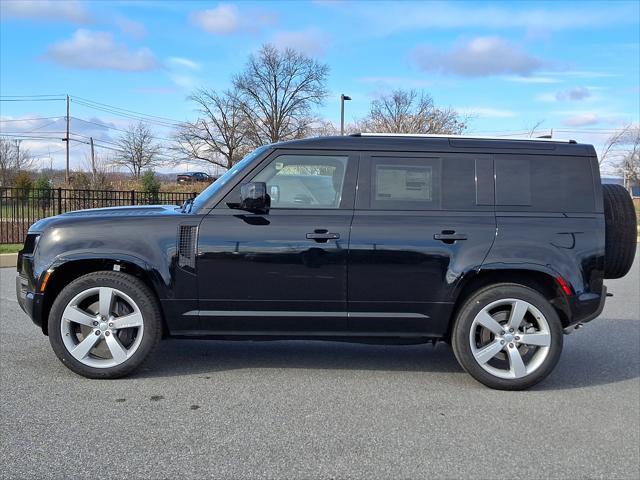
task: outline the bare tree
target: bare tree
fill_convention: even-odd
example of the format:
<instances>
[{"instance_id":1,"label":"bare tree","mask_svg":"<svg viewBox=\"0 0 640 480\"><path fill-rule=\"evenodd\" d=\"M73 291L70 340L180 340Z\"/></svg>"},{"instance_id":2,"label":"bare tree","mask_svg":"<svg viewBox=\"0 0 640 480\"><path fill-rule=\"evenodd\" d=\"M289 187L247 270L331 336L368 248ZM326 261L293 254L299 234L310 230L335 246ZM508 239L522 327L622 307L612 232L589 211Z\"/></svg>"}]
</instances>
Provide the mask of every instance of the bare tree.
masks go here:
<instances>
[{"instance_id":1,"label":"bare tree","mask_svg":"<svg viewBox=\"0 0 640 480\"><path fill-rule=\"evenodd\" d=\"M111 187L109 176L113 173L115 161L113 156L96 153L93 160L87 155L84 160L83 165L83 170L90 172L90 188L100 190L109 190Z\"/></svg>"},{"instance_id":2,"label":"bare tree","mask_svg":"<svg viewBox=\"0 0 640 480\"><path fill-rule=\"evenodd\" d=\"M373 101L368 116L361 121L361 126L364 130L375 133L441 134L461 134L467 127L467 118L461 116L454 110L449 108L443 109L435 107L432 97L426 93L415 90L406 90L398 89Z\"/></svg>"},{"instance_id":3,"label":"bare tree","mask_svg":"<svg viewBox=\"0 0 640 480\"><path fill-rule=\"evenodd\" d=\"M541 127L545 121L546 120L537 120L537 121L530 125L524 128L526 129L528 138L533 138Z\"/></svg>"},{"instance_id":4,"label":"bare tree","mask_svg":"<svg viewBox=\"0 0 640 480\"><path fill-rule=\"evenodd\" d=\"M0 185L5 186L9 183L9 175L11 171L14 153L14 150L12 142L4 138L0 138Z\"/></svg>"},{"instance_id":5,"label":"bare tree","mask_svg":"<svg viewBox=\"0 0 640 480\"><path fill-rule=\"evenodd\" d=\"M35 161L30 151L26 148L21 146L20 140L12 140L4 138L0 138L0 185L6 186L10 183L12 178L17 172L31 169L34 165Z\"/></svg>"},{"instance_id":6,"label":"bare tree","mask_svg":"<svg viewBox=\"0 0 640 480\"><path fill-rule=\"evenodd\" d=\"M249 151L247 123L236 91L226 91L220 94L210 90L200 89L187 98L193 101L198 105L197 111L200 117L195 121L183 123L174 136L176 143L173 149L180 155L185 156L191 160L206 162L228 169L236 163Z\"/></svg>"},{"instance_id":7,"label":"bare tree","mask_svg":"<svg viewBox=\"0 0 640 480\"><path fill-rule=\"evenodd\" d=\"M625 132L618 141L617 145L621 147L621 158L617 165L618 171L627 179L627 185L636 185L640 186L640 125L630 125L625 130Z\"/></svg>"},{"instance_id":8,"label":"bare tree","mask_svg":"<svg viewBox=\"0 0 640 480\"><path fill-rule=\"evenodd\" d=\"M241 104L246 120L251 141L254 146L302 137L306 135L314 120L311 112L313 107L321 104L327 95L326 83L329 70L328 66L292 49L279 50L267 43L256 55L251 55L243 72L234 78L233 83L240 96Z\"/></svg>"},{"instance_id":9,"label":"bare tree","mask_svg":"<svg viewBox=\"0 0 640 480\"><path fill-rule=\"evenodd\" d=\"M120 150L114 159L113 164L119 166L123 166L130 170L135 178L139 178L143 169L151 169L164 163L160 155L161 151L161 147L156 143L151 131L147 125L141 122L129 126L125 133L123 133L117 142Z\"/></svg>"},{"instance_id":10,"label":"bare tree","mask_svg":"<svg viewBox=\"0 0 640 480\"><path fill-rule=\"evenodd\" d=\"M340 134L339 129L331 121L327 120L320 120L315 124L309 127L308 132L308 136L336 136Z\"/></svg>"},{"instance_id":11,"label":"bare tree","mask_svg":"<svg viewBox=\"0 0 640 480\"><path fill-rule=\"evenodd\" d=\"M629 133L634 127L629 123L609 137L603 145L599 157L599 165L602 166L611 162L614 161L615 157L620 155L619 149L624 146L624 144L628 139Z\"/></svg>"}]
</instances>

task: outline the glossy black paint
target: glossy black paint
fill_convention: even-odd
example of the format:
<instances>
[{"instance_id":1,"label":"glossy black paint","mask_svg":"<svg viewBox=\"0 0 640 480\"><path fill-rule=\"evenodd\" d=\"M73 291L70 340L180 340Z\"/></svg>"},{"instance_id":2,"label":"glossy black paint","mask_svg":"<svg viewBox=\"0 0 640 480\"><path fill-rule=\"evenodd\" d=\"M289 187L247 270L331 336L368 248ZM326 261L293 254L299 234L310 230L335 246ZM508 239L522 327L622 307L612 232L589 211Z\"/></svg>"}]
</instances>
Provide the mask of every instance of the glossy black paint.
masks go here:
<instances>
[{"instance_id":1,"label":"glossy black paint","mask_svg":"<svg viewBox=\"0 0 640 480\"><path fill-rule=\"evenodd\" d=\"M213 183L189 212L171 206L98 209L60 215L39 221L29 231L41 235L36 251L19 254L17 289L21 305L38 326L46 323L47 303L39 288L47 270L53 278L77 262L102 261L103 269L114 266L143 277L159 299L170 334L197 336L269 335L273 337L443 337L447 334L456 303L474 281L490 272L535 272L547 279L550 288L557 290L556 278L560 276L569 283L573 293L554 300L554 305L564 312L565 327L591 317L603 299L604 226L600 181L593 146L566 143L432 138L367 137L333 137L286 142L261 149L232 174ZM230 208L226 203L275 155L282 153L348 154L349 165L340 209L324 210L283 209L259 213ZM546 154L586 158L592 169L595 203L588 212L536 212L494 207L493 158ZM431 211L392 211L372 208L369 179L373 156L394 156L399 152L419 158L424 155L440 159L442 172L457 159L468 158L476 162L475 183L467 193L472 202L444 204ZM181 225L197 226L195 269L178 265L178 232ZM442 183L443 193L451 186Z\"/></svg>"}]
</instances>

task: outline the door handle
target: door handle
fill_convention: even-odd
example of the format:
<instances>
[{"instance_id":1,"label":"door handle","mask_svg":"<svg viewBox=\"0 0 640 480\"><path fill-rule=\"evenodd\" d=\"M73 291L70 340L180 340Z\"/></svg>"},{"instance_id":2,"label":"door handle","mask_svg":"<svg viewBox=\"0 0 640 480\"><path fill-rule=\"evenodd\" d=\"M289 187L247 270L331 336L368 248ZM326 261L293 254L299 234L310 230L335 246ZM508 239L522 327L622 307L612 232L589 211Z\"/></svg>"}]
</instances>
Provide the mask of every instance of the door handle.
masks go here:
<instances>
[{"instance_id":1,"label":"door handle","mask_svg":"<svg viewBox=\"0 0 640 480\"><path fill-rule=\"evenodd\" d=\"M467 240L467 234L456 233L453 231L444 231L439 234L434 234L434 239L442 241L446 243L452 243L458 240Z\"/></svg>"},{"instance_id":2,"label":"door handle","mask_svg":"<svg viewBox=\"0 0 640 480\"><path fill-rule=\"evenodd\" d=\"M326 231L317 230L313 233L307 233L306 236L307 239L314 240L321 243L327 242L328 240L335 239L340 239L340 233L330 233Z\"/></svg>"}]
</instances>

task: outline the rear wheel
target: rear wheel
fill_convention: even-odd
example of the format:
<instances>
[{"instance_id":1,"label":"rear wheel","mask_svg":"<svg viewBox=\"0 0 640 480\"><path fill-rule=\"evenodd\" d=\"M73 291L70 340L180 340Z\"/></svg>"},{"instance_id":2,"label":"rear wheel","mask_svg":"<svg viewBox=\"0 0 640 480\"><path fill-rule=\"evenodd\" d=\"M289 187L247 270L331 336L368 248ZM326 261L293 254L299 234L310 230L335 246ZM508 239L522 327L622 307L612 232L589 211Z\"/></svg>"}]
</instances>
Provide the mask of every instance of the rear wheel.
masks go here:
<instances>
[{"instance_id":1,"label":"rear wheel","mask_svg":"<svg viewBox=\"0 0 640 480\"><path fill-rule=\"evenodd\" d=\"M88 378L115 378L125 376L139 366L156 347L161 337L161 319L158 305L152 293L141 281L131 275L113 272L95 272L79 278L71 283L62 291L53 304L49 318L49 334L50 342L58 358L73 371Z\"/></svg>"},{"instance_id":2,"label":"rear wheel","mask_svg":"<svg viewBox=\"0 0 640 480\"><path fill-rule=\"evenodd\" d=\"M455 355L461 366L477 380L490 387L507 390L519 390L531 387L547 376L557 363L562 349L562 327L558 315L548 301L536 291L526 287L514 284L499 284L481 290L468 299L460 310L456 320L452 337L452 344Z\"/></svg>"}]
</instances>

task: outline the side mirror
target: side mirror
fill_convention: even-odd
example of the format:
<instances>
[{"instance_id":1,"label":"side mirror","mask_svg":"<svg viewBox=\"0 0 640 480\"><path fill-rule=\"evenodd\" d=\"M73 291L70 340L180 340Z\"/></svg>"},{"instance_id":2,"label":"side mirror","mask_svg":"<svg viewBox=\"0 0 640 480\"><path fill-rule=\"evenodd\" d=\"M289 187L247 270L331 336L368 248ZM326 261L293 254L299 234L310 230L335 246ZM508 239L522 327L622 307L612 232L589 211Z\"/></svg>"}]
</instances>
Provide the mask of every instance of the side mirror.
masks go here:
<instances>
[{"instance_id":1,"label":"side mirror","mask_svg":"<svg viewBox=\"0 0 640 480\"><path fill-rule=\"evenodd\" d=\"M251 182L241 186L241 198L240 209L256 213L268 213L270 206L270 197L267 193L266 183L262 182Z\"/></svg>"}]
</instances>

